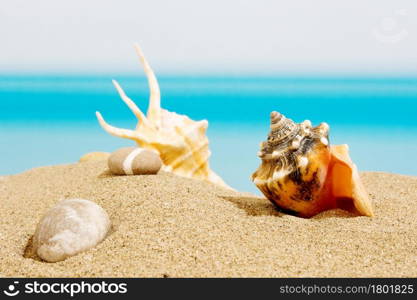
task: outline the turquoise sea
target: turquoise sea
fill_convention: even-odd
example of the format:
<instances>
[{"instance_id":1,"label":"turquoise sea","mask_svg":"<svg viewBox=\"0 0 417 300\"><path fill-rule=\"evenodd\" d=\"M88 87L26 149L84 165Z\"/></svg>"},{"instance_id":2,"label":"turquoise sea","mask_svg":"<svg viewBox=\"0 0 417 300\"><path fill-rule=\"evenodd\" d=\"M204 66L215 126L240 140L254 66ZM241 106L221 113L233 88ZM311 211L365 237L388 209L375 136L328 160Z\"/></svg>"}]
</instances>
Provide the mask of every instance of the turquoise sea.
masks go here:
<instances>
[{"instance_id":1,"label":"turquoise sea","mask_svg":"<svg viewBox=\"0 0 417 300\"><path fill-rule=\"evenodd\" d=\"M207 119L209 123L208 133L212 152L211 165L229 184L239 190L256 192L248 177L260 165L256 154L260 142L266 139L270 111L276 110L298 122L309 118L314 124L324 121L331 125L330 139L333 144L346 143L350 145L351 155L360 170L386 171L417 176L417 77L405 78L313 77L257 76L159 76L163 108L187 115L194 119ZM110 136L98 125L94 113L98 109L110 124L125 128L134 128L136 121L133 115L120 99L110 80L116 78L126 92L144 112L147 108L148 93L147 80L139 75L101 75L0 75L0 175L12 174L40 166L75 162L84 153L92 151L112 151L120 147L132 145L131 141Z\"/></svg>"}]
</instances>

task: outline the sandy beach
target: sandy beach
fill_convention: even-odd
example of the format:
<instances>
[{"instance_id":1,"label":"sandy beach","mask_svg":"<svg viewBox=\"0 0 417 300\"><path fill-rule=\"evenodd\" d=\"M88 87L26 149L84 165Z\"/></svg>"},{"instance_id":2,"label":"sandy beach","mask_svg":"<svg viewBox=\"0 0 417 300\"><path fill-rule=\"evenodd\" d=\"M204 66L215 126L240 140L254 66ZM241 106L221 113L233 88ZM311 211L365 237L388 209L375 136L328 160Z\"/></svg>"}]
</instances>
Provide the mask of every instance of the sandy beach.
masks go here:
<instances>
[{"instance_id":1,"label":"sandy beach","mask_svg":"<svg viewBox=\"0 0 417 300\"><path fill-rule=\"evenodd\" d=\"M375 217L358 217L341 210L327 211L307 220L278 212L268 200L257 196L230 191L204 182L183 178L167 173L144 176L109 176L105 162L86 162L74 164L38 168L20 174L0 177L0 277L232 277L417 277L417 177L371 172L361 174L373 202ZM67 198L82 198L91 200L102 206L109 214L113 225L110 233L104 241L92 249L57 263L44 263L32 253L30 240L42 215L58 201Z\"/></svg>"}]
</instances>

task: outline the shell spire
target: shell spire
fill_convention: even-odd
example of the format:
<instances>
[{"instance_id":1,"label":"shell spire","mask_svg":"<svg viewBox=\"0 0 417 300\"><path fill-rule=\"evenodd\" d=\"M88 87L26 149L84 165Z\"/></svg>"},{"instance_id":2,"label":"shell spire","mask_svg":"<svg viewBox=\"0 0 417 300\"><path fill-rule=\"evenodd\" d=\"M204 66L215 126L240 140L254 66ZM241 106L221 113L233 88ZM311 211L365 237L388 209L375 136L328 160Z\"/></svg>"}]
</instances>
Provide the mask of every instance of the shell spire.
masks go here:
<instances>
[{"instance_id":1,"label":"shell spire","mask_svg":"<svg viewBox=\"0 0 417 300\"><path fill-rule=\"evenodd\" d=\"M335 208L342 208L362 215L373 216L372 208L369 198L362 184L356 167L349 157L347 145L329 146L329 126L324 122L314 128L308 120L298 124L275 111L270 114L270 130L267 140L261 144L261 148L257 155L263 160L257 171L252 175L252 179L255 184L269 200L281 208L303 217L310 217L324 210Z\"/></svg>"},{"instance_id":2,"label":"shell spire","mask_svg":"<svg viewBox=\"0 0 417 300\"><path fill-rule=\"evenodd\" d=\"M149 119L153 121L158 128L161 124L161 115L160 94L160 90L158 82L154 73L152 69L146 59L139 45L135 42L135 49L141 63L143 67L148 80L148 84L150 89L150 93L149 106L147 114Z\"/></svg>"},{"instance_id":3,"label":"shell spire","mask_svg":"<svg viewBox=\"0 0 417 300\"><path fill-rule=\"evenodd\" d=\"M135 49L140 61L143 66L150 90L149 105L148 111L146 116L134 102L128 97L119 84L115 80L113 83L121 98L134 114L138 120L138 124L134 130L118 128L110 125L106 122L100 113L96 112L97 119L102 128L110 134L115 136L134 140L140 147L158 151L163 162L163 170L180 176L204 180L231 189L219 176L210 169L209 164L210 151L208 145L209 143L206 134L208 123L206 120L198 121L191 120L188 116L175 113L161 108L160 97L160 89L155 74L146 59L139 45L135 44Z\"/></svg>"}]
</instances>

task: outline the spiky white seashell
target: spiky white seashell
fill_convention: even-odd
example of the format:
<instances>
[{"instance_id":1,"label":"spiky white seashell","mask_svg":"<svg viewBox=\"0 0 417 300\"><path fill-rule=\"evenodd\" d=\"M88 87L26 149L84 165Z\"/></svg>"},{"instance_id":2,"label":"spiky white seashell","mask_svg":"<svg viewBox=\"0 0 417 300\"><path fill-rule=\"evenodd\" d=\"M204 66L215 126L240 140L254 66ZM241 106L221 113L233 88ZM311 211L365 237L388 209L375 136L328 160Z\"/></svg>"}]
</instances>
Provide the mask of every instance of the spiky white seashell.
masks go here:
<instances>
[{"instance_id":1,"label":"spiky white seashell","mask_svg":"<svg viewBox=\"0 0 417 300\"><path fill-rule=\"evenodd\" d=\"M60 202L47 212L38 224L33 240L34 248L39 257L48 262L55 262L63 260L95 246L105 238L110 228L110 220L105 210L95 203L91 201L82 199L68 199Z\"/></svg>"},{"instance_id":2,"label":"spiky white seashell","mask_svg":"<svg viewBox=\"0 0 417 300\"><path fill-rule=\"evenodd\" d=\"M208 181L229 188L219 176L210 169L208 160L211 154L208 145L208 139L206 135L208 124L207 120L197 121L191 120L188 116L175 113L161 108L160 103L160 92L157 80L150 66L146 60L139 46L135 45L136 51L142 64L149 83L150 93L149 108L146 116L125 93L117 82L112 80L121 98L136 116L138 120L138 123L135 130L129 130L114 127L105 122L101 114L96 112L98 120L103 129L112 135L133 140L141 147L158 151L163 162L162 170L173 173L180 176Z\"/></svg>"}]
</instances>

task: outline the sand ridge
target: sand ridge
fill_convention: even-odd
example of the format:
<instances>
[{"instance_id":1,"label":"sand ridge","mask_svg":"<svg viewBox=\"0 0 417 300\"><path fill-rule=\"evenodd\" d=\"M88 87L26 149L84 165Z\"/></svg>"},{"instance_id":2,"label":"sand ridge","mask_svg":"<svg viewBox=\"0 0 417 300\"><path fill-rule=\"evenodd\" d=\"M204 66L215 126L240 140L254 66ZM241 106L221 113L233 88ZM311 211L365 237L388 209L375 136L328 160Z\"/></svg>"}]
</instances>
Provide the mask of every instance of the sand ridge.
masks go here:
<instances>
[{"instance_id":1,"label":"sand ridge","mask_svg":"<svg viewBox=\"0 0 417 300\"><path fill-rule=\"evenodd\" d=\"M417 177L369 172L361 174L374 204L375 218L357 217L341 210L327 211L307 220L278 212L268 200L252 195L226 190L211 184L162 172L158 175L136 176L112 176L108 174L105 162L86 162L75 164L37 168L20 174L0 178L0 277L188 277L386 277L417 276ZM107 238L93 249L57 263L46 263L29 254L30 250L27 246L41 216L58 201L66 198L82 198L94 201L100 205L108 212L113 223L112 231Z\"/></svg>"}]
</instances>

